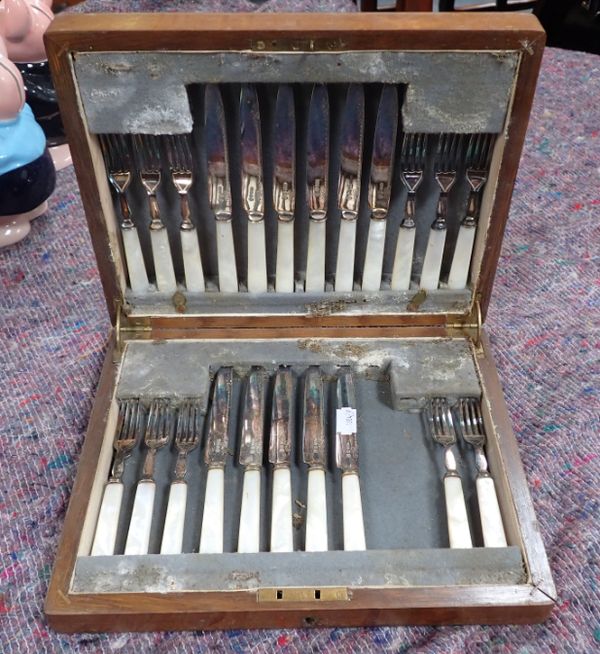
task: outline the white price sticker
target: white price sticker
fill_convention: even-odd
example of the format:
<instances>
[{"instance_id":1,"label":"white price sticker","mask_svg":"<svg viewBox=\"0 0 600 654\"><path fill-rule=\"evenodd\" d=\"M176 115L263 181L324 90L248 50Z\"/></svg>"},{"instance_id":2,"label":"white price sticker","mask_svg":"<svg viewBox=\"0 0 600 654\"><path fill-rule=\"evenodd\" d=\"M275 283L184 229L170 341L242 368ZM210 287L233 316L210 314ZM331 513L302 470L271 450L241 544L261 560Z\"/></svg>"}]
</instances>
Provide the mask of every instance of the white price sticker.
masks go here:
<instances>
[{"instance_id":1,"label":"white price sticker","mask_svg":"<svg viewBox=\"0 0 600 654\"><path fill-rule=\"evenodd\" d=\"M336 410L336 433L344 435L349 435L357 433L357 418L356 409L349 407L344 407Z\"/></svg>"}]
</instances>

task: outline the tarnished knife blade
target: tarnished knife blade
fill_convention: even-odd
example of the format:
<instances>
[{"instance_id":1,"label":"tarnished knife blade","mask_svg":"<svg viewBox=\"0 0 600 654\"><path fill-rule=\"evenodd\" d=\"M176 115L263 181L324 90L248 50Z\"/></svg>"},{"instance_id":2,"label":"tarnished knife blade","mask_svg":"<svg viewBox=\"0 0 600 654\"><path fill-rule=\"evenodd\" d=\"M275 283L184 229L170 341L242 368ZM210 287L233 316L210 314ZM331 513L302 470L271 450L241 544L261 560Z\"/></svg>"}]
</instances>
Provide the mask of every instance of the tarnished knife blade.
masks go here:
<instances>
[{"instance_id":1,"label":"tarnished knife blade","mask_svg":"<svg viewBox=\"0 0 600 654\"><path fill-rule=\"evenodd\" d=\"M221 367L218 372L214 383L210 413L210 419L205 452L205 463L210 467L224 466L228 452L228 435L233 379L233 369L229 367Z\"/></svg>"},{"instance_id":2,"label":"tarnished knife blade","mask_svg":"<svg viewBox=\"0 0 600 654\"><path fill-rule=\"evenodd\" d=\"M350 433L341 433L341 431L337 431L336 436L336 465L345 472L354 472L358 471L358 443L356 429ZM352 372L349 367L341 367L339 373L336 388L337 409L351 409L356 410L356 399L354 383Z\"/></svg>"},{"instance_id":3,"label":"tarnished knife blade","mask_svg":"<svg viewBox=\"0 0 600 654\"><path fill-rule=\"evenodd\" d=\"M240 464L247 467L260 468L262 464L263 452L265 399L265 369L257 366L252 368L245 388L239 458Z\"/></svg>"},{"instance_id":4,"label":"tarnished knife blade","mask_svg":"<svg viewBox=\"0 0 600 654\"><path fill-rule=\"evenodd\" d=\"M293 437L293 418L292 409L293 387L293 373L290 367L280 367L276 375L274 384L269 451L269 461L276 466L290 466L291 448Z\"/></svg>"},{"instance_id":5,"label":"tarnished knife blade","mask_svg":"<svg viewBox=\"0 0 600 654\"><path fill-rule=\"evenodd\" d=\"M360 198L360 186L363 146L364 126L364 93L361 85L353 84L348 89L342 122L342 136L340 172L338 190L338 205L345 216L351 218L356 217Z\"/></svg>"},{"instance_id":6,"label":"tarnished knife blade","mask_svg":"<svg viewBox=\"0 0 600 654\"><path fill-rule=\"evenodd\" d=\"M295 204L295 120L294 97L292 87L283 84L278 90L275 114L274 165L274 185L273 190L274 196L273 200L275 209L280 217L293 216Z\"/></svg>"},{"instance_id":7,"label":"tarnished knife blade","mask_svg":"<svg viewBox=\"0 0 600 654\"><path fill-rule=\"evenodd\" d=\"M316 84L313 89L309 110L307 148L307 176L309 209L311 217L323 219L326 214L329 149L329 104L327 90L324 84Z\"/></svg>"},{"instance_id":8,"label":"tarnished knife blade","mask_svg":"<svg viewBox=\"0 0 600 654\"><path fill-rule=\"evenodd\" d=\"M231 214L231 192L229 178L228 154L224 110L220 91L217 86L207 85L205 95L205 139L206 143L209 193L209 199L211 207L217 216Z\"/></svg>"},{"instance_id":9,"label":"tarnished knife blade","mask_svg":"<svg viewBox=\"0 0 600 654\"><path fill-rule=\"evenodd\" d=\"M370 173L369 204L372 212L378 212L387 213L391 195L391 185L395 148L398 120L398 100L397 91L394 86L388 85L383 88L380 100L374 135L373 152Z\"/></svg>"},{"instance_id":10,"label":"tarnished knife blade","mask_svg":"<svg viewBox=\"0 0 600 654\"><path fill-rule=\"evenodd\" d=\"M323 400L323 381L319 366L312 366L306 371L304 386L303 427L303 453L304 461L311 467L323 468L326 463L326 443L324 429Z\"/></svg>"},{"instance_id":11,"label":"tarnished knife blade","mask_svg":"<svg viewBox=\"0 0 600 654\"><path fill-rule=\"evenodd\" d=\"M251 220L259 220L263 217L264 207L262 156L262 151L260 131L260 115L258 99L254 86L243 84L240 99L241 150L242 162L242 191L244 208Z\"/></svg>"}]
</instances>

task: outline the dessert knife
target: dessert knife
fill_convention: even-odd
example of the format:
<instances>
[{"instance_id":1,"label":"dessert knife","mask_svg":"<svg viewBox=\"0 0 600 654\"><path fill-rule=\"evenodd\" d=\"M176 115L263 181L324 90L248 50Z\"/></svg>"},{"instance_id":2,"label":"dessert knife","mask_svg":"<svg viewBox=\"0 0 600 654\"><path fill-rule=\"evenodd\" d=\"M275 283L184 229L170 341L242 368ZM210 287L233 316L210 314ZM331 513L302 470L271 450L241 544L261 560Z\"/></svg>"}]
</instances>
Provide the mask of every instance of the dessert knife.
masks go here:
<instances>
[{"instance_id":1,"label":"dessert knife","mask_svg":"<svg viewBox=\"0 0 600 654\"><path fill-rule=\"evenodd\" d=\"M338 188L338 204L341 214L335 281L335 290L344 292L353 291L356 233L356 229L359 205L364 129L364 94L362 86L358 84L351 84L348 89L342 122L342 138L341 159Z\"/></svg>"},{"instance_id":2,"label":"dessert knife","mask_svg":"<svg viewBox=\"0 0 600 654\"><path fill-rule=\"evenodd\" d=\"M243 85L240 98L241 144L242 170L242 200L248 219L247 246L248 250L247 265L247 281L248 291L252 293L267 292L267 276L264 213L264 198L259 105L255 87L251 85Z\"/></svg>"},{"instance_id":3,"label":"dessert knife","mask_svg":"<svg viewBox=\"0 0 600 654\"><path fill-rule=\"evenodd\" d=\"M303 426L303 455L304 461L309 467L308 476L306 530L305 537L305 551L324 551L328 550L327 516L325 474L327 450L324 427L323 397L323 381L319 366L311 366L305 374L304 391Z\"/></svg>"},{"instance_id":4,"label":"dessert knife","mask_svg":"<svg viewBox=\"0 0 600 654\"><path fill-rule=\"evenodd\" d=\"M252 553L260 550L260 507L261 485L261 471L263 460L264 420L265 412L265 369L257 366L252 368L248 377L244 397L239 462L244 468L243 486L238 538L238 552Z\"/></svg>"},{"instance_id":5,"label":"dessert knife","mask_svg":"<svg viewBox=\"0 0 600 654\"><path fill-rule=\"evenodd\" d=\"M336 418L336 464L342 471L343 538L344 537L344 550L365 550L366 546L360 486L358 468L358 446L356 400L353 376L350 367L342 367L339 372L336 388L337 403Z\"/></svg>"},{"instance_id":6,"label":"dessert knife","mask_svg":"<svg viewBox=\"0 0 600 654\"><path fill-rule=\"evenodd\" d=\"M226 131L223 102L219 88L213 85L207 85L205 95L205 135L207 154L208 190L210 206L215 215L216 223L218 273L219 288L221 292L238 292L238 283L232 225L232 205Z\"/></svg>"},{"instance_id":7,"label":"dessert knife","mask_svg":"<svg viewBox=\"0 0 600 654\"><path fill-rule=\"evenodd\" d=\"M275 287L277 292L294 292L294 221L295 199L295 121L294 98L292 87L288 85L282 85L278 90L275 113L274 164L273 203L278 220Z\"/></svg>"},{"instance_id":8,"label":"dessert knife","mask_svg":"<svg viewBox=\"0 0 600 654\"><path fill-rule=\"evenodd\" d=\"M221 553L223 549L224 511L224 471L228 454L228 435L233 379L233 370L229 367L223 367L218 370L214 383L210 416L205 453L205 462L208 468L203 513L199 553Z\"/></svg>"},{"instance_id":9,"label":"dessert knife","mask_svg":"<svg viewBox=\"0 0 600 654\"><path fill-rule=\"evenodd\" d=\"M269 451L269 460L273 467L273 481L271 527L270 550L276 552L293 552L292 498L291 493L291 448L294 435L294 419L292 403L294 381L292 369L281 365L275 377L273 396Z\"/></svg>"},{"instance_id":10,"label":"dessert knife","mask_svg":"<svg viewBox=\"0 0 600 654\"><path fill-rule=\"evenodd\" d=\"M325 285L325 253L328 188L329 142L329 106L327 88L322 83L314 86L310 102L308 123L307 194L309 209L309 226L305 292L323 292Z\"/></svg>"},{"instance_id":11,"label":"dessert knife","mask_svg":"<svg viewBox=\"0 0 600 654\"><path fill-rule=\"evenodd\" d=\"M368 197L371 214L363 272L362 290L375 291L380 289L381 283L387 219L391 195L391 189L396 137L398 121L398 98L395 86L385 85L380 100L374 135L373 151L369 179Z\"/></svg>"}]
</instances>

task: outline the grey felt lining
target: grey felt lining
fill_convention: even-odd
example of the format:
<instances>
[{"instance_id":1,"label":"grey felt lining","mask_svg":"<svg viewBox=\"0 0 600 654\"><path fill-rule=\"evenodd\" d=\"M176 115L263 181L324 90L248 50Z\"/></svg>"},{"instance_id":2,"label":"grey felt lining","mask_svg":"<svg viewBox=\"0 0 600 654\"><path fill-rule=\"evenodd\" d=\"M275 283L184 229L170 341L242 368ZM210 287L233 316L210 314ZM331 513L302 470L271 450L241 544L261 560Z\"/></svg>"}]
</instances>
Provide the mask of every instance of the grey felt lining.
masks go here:
<instances>
[{"instance_id":1,"label":"grey felt lining","mask_svg":"<svg viewBox=\"0 0 600 654\"><path fill-rule=\"evenodd\" d=\"M518 547L496 549L454 550L447 549L427 550L407 550L352 552L251 554L204 555L194 554L160 556L86 557L77 560L71 592L80 593L164 592L253 590L259 588L306 586L317 588L332 586L365 587L479 585L484 584L516 584L525 582L521 555Z\"/></svg>"}]
</instances>

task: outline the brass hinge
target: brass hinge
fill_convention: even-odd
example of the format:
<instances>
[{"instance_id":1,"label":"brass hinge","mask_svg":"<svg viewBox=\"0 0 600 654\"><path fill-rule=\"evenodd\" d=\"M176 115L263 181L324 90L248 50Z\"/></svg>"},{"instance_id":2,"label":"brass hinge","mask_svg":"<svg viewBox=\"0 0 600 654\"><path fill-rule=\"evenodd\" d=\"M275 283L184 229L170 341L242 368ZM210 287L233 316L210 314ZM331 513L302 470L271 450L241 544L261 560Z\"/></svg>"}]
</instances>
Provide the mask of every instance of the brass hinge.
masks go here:
<instances>
[{"instance_id":1,"label":"brass hinge","mask_svg":"<svg viewBox=\"0 0 600 654\"><path fill-rule=\"evenodd\" d=\"M149 337L152 329L147 319L137 317L133 318L129 317L122 301L120 299L117 303L115 330L115 360L120 360L123 350L125 340L141 339Z\"/></svg>"},{"instance_id":2,"label":"brass hinge","mask_svg":"<svg viewBox=\"0 0 600 654\"><path fill-rule=\"evenodd\" d=\"M320 588L304 587L284 587L282 588L259 588L257 595L257 602L315 602L350 601L350 596L347 587L324 587Z\"/></svg>"},{"instance_id":3,"label":"brass hinge","mask_svg":"<svg viewBox=\"0 0 600 654\"><path fill-rule=\"evenodd\" d=\"M448 334L450 337L465 336L469 338L478 350L481 346L482 317L480 298L476 297L470 313L465 318L465 320L453 323L446 324Z\"/></svg>"}]
</instances>

